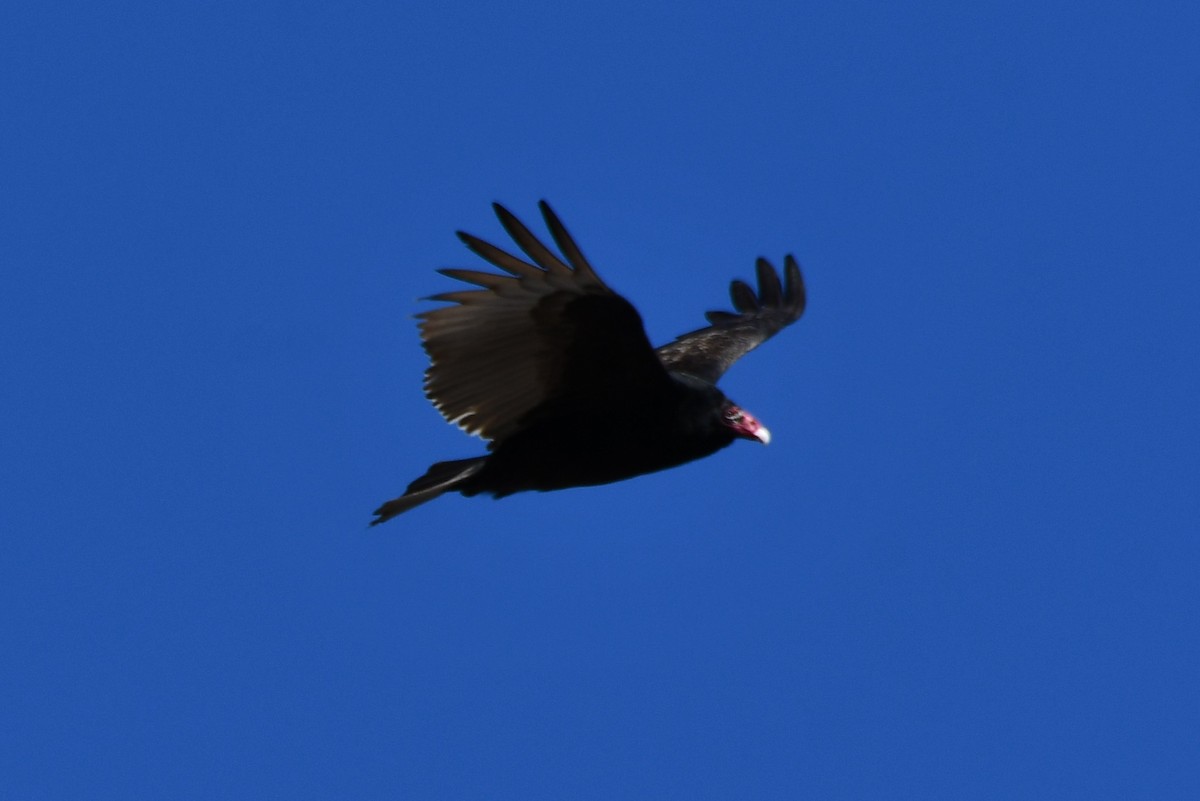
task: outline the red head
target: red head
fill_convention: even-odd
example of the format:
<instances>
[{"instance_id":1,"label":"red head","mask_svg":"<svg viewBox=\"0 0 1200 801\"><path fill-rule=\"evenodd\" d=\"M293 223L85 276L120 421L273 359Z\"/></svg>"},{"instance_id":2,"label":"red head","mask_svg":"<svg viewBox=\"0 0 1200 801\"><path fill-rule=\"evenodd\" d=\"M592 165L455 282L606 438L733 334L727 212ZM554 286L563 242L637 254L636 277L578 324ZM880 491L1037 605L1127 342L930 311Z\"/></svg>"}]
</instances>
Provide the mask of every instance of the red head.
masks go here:
<instances>
[{"instance_id":1,"label":"red head","mask_svg":"<svg viewBox=\"0 0 1200 801\"><path fill-rule=\"evenodd\" d=\"M756 440L765 445L770 443L770 433L767 428L750 413L731 403L727 403L722 412L722 423L731 430L737 437Z\"/></svg>"}]
</instances>

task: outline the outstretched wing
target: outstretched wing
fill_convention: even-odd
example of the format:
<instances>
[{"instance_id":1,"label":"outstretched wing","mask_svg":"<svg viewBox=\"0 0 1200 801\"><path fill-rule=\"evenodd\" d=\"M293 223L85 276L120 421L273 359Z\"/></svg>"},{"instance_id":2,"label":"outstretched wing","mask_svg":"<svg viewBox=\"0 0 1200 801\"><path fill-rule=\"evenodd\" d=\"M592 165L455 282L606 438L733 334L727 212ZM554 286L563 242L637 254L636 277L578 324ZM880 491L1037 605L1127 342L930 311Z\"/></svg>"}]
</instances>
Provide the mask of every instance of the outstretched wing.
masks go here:
<instances>
[{"instance_id":1,"label":"outstretched wing","mask_svg":"<svg viewBox=\"0 0 1200 801\"><path fill-rule=\"evenodd\" d=\"M637 393L665 385L671 380L655 355L634 306L604 285L546 201L538 204L565 262L535 237L515 216L498 204L492 205L504 228L531 261L524 260L462 231L457 235L474 252L508 274L444 268L438 272L481 288L448 292L429 298L453 304L419 314L423 344L432 361L425 378L425 393L444 416L468 432L497 441L515 432L528 414L549 400L571 399L582 416L608 405L632 402Z\"/></svg>"},{"instance_id":2,"label":"outstretched wing","mask_svg":"<svg viewBox=\"0 0 1200 801\"><path fill-rule=\"evenodd\" d=\"M711 326L678 336L673 342L656 349L659 359L669 370L686 373L714 384L735 361L802 316L806 302L805 287L799 266L794 257L788 254L784 262L784 280L782 284L773 266L765 258L758 258L756 265L758 294L744 281L734 280L731 284L731 296L736 313L713 311L705 314Z\"/></svg>"}]
</instances>

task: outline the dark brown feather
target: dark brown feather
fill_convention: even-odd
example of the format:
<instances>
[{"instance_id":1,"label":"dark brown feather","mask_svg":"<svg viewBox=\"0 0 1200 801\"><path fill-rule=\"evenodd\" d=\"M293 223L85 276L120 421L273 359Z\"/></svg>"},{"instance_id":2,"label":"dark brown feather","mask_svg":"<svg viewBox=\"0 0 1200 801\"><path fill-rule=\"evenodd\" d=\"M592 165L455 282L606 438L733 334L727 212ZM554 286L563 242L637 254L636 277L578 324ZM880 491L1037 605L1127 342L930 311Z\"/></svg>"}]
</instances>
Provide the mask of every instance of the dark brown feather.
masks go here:
<instances>
[{"instance_id":1,"label":"dark brown feather","mask_svg":"<svg viewBox=\"0 0 1200 801\"><path fill-rule=\"evenodd\" d=\"M774 268L765 258L759 258L755 264L759 287L757 295L744 281L734 280L731 284L731 297L737 312L709 311L706 316L711 325L680 336L674 341L657 349L658 357L669 370L686 373L714 384L735 361L798 319L803 313L806 301L805 289L799 266L793 256L789 255L784 259L785 273L782 286Z\"/></svg>"},{"instance_id":2,"label":"dark brown feather","mask_svg":"<svg viewBox=\"0 0 1200 801\"><path fill-rule=\"evenodd\" d=\"M564 397L614 400L614 392L621 387L646 388L669 380L645 335L641 319L630 303L601 283L548 205L542 205L548 224L574 269L558 258L507 210L497 204L495 210L506 230L535 264L530 264L470 234L458 234L469 248L510 275L455 268L440 269L444 275L484 288L441 293L432 298L454 304L418 314L423 343L432 361L425 380L426 394L445 417L469 432L495 441L516 431L529 413L549 400Z\"/></svg>"}]
</instances>

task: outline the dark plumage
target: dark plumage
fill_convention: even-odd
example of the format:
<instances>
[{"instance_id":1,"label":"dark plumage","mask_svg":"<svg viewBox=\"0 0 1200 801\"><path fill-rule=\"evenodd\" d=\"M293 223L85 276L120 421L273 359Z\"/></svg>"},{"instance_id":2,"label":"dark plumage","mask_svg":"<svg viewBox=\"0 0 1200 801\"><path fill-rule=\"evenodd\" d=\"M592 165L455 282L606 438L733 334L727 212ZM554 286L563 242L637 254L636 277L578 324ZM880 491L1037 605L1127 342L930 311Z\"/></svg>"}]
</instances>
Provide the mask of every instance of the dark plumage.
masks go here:
<instances>
[{"instance_id":1,"label":"dark plumage","mask_svg":"<svg viewBox=\"0 0 1200 801\"><path fill-rule=\"evenodd\" d=\"M498 203L493 206L504 228L531 261L525 261L463 231L457 234L472 251L508 274L444 268L438 272L478 287L439 294L430 299L452 304L418 314L423 344L432 361L425 378L425 392L441 414L464 430L490 441L487 455L436 463L401 495L375 511L375 525L449 491L500 497L524 490L550 490L607 483L678 465L713 453L740 438L770 441L766 427L726 398L714 384L735 361L804 314L805 290L799 266L790 254L784 260L784 282L765 258L757 260L758 293L741 280L731 282L734 312L708 312L709 326L683 335L656 350L649 344L637 309L603 283L547 203L538 204L562 258L539 241L519 220Z\"/></svg>"}]
</instances>

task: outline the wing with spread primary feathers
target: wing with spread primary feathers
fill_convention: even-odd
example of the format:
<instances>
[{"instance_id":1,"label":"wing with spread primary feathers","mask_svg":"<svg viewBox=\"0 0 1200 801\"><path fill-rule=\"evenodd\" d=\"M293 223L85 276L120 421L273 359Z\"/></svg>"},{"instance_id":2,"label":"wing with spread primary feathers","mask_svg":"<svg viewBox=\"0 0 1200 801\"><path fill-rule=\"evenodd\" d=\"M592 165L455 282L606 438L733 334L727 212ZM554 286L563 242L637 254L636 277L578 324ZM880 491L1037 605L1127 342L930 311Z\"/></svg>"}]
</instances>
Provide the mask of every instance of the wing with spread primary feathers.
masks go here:
<instances>
[{"instance_id":1,"label":"wing with spread primary feathers","mask_svg":"<svg viewBox=\"0 0 1200 801\"><path fill-rule=\"evenodd\" d=\"M713 311L706 314L711 326L678 336L674 341L657 349L658 357L668 369L689 374L714 384L736 360L800 318L804 311L806 300L805 287L799 266L794 257L788 254L784 262L784 280L782 284L773 266L764 258L757 259L756 268L759 289L757 294L746 282L736 280L731 283L731 296L736 312Z\"/></svg>"},{"instance_id":2,"label":"wing with spread primary feathers","mask_svg":"<svg viewBox=\"0 0 1200 801\"><path fill-rule=\"evenodd\" d=\"M530 262L461 231L458 236L475 253L508 274L445 268L442 273L480 288L442 293L429 299L452 304L419 314L423 344L431 360L425 379L425 393L445 417L468 432L490 440L501 440L518 430L528 414L547 401L570 398L582 418L606 405L634 402L635 396L671 380L647 340L640 316L631 304L604 284L545 200L538 205L563 258L555 254L502 205L492 205L503 226Z\"/></svg>"}]
</instances>

